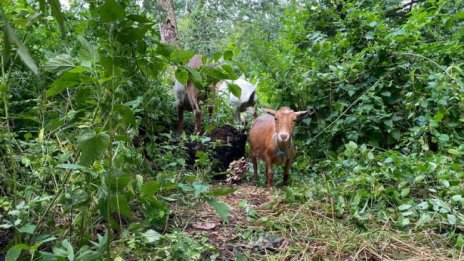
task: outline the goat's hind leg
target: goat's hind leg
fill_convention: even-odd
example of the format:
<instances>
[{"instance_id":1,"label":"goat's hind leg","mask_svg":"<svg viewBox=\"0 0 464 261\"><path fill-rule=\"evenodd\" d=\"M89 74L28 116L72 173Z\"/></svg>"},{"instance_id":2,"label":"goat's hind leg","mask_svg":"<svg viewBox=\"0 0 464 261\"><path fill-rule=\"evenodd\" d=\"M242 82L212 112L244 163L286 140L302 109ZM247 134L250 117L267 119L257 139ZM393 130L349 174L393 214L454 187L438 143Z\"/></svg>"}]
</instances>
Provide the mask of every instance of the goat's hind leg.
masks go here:
<instances>
[{"instance_id":1,"label":"goat's hind leg","mask_svg":"<svg viewBox=\"0 0 464 261\"><path fill-rule=\"evenodd\" d=\"M180 135L182 134L184 121L184 110L182 106L183 105L178 104L177 106L178 114L178 121L177 134Z\"/></svg>"},{"instance_id":2,"label":"goat's hind leg","mask_svg":"<svg viewBox=\"0 0 464 261\"><path fill-rule=\"evenodd\" d=\"M253 166L254 179L256 183L257 185L258 183L258 162L257 157L254 156L253 153L251 153L250 158L252 162Z\"/></svg>"}]
</instances>

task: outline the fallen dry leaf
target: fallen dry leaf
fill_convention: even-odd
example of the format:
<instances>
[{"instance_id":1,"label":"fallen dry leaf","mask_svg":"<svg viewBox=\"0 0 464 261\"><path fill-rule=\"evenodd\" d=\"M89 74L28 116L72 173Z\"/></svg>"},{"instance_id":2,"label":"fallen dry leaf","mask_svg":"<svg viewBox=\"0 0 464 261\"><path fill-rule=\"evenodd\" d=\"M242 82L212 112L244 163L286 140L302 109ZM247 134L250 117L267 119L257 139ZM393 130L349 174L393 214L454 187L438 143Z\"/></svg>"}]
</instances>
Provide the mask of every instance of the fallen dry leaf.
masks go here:
<instances>
[{"instance_id":1,"label":"fallen dry leaf","mask_svg":"<svg viewBox=\"0 0 464 261\"><path fill-rule=\"evenodd\" d=\"M197 229L208 230L214 229L217 225L216 223L212 223L210 222L205 224L201 223L196 223L192 224L192 227Z\"/></svg>"}]
</instances>

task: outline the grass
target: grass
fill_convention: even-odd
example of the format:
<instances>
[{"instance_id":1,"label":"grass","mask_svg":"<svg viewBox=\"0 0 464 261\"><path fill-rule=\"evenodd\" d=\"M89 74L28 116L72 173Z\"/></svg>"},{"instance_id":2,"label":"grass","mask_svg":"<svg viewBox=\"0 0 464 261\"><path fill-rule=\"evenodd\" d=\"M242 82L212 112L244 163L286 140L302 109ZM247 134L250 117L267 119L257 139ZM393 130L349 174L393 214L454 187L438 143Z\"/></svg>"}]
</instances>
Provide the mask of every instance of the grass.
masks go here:
<instances>
[{"instance_id":1,"label":"grass","mask_svg":"<svg viewBox=\"0 0 464 261\"><path fill-rule=\"evenodd\" d=\"M258 218L249 224L254 231L256 235L270 234L284 239L285 245L282 249L273 252L264 248L260 251L247 247L242 248L243 253L251 260L395 260L460 260L463 253L448 246L446 239L432 229L408 233L396 230L390 223L367 222L362 226L352 221L348 216L335 218L331 212L325 211L320 202L307 202L297 207L284 203L282 191L278 191L273 200L266 208L256 210ZM243 228L238 234L244 234L249 228Z\"/></svg>"}]
</instances>

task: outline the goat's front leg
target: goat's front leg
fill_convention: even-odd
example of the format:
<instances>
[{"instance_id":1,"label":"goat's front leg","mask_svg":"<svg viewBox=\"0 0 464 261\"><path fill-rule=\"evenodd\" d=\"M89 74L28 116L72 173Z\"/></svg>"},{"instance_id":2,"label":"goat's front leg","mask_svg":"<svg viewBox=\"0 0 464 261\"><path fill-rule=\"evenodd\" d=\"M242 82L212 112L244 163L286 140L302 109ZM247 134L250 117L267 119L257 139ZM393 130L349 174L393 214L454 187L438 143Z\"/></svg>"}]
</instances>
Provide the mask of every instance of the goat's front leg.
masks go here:
<instances>
[{"instance_id":1,"label":"goat's front leg","mask_svg":"<svg viewBox=\"0 0 464 261\"><path fill-rule=\"evenodd\" d=\"M179 135L181 135L183 130L183 126L184 120L183 115L184 117L184 111L183 107L179 104L177 105L178 115L178 126L177 131Z\"/></svg>"},{"instance_id":2,"label":"goat's front leg","mask_svg":"<svg viewBox=\"0 0 464 261\"><path fill-rule=\"evenodd\" d=\"M268 159L265 160L266 166L266 173L267 183L267 187L272 187L273 178L272 161Z\"/></svg>"},{"instance_id":3,"label":"goat's front leg","mask_svg":"<svg viewBox=\"0 0 464 261\"><path fill-rule=\"evenodd\" d=\"M288 183L289 174L290 164L290 159L286 159L285 161L283 177L283 184L285 187Z\"/></svg>"},{"instance_id":4,"label":"goat's front leg","mask_svg":"<svg viewBox=\"0 0 464 261\"><path fill-rule=\"evenodd\" d=\"M194 111L195 117L195 134L201 134L201 125L202 113L199 109L198 111Z\"/></svg>"},{"instance_id":5,"label":"goat's front leg","mask_svg":"<svg viewBox=\"0 0 464 261\"><path fill-rule=\"evenodd\" d=\"M257 156L256 158L253 154L253 152L251 152L251 156L250 156L253 166L254 178L257 184L258 184L258 163ZM252 151L251 147L250 150L251 151Z\"/></svg>"}]
</instances>

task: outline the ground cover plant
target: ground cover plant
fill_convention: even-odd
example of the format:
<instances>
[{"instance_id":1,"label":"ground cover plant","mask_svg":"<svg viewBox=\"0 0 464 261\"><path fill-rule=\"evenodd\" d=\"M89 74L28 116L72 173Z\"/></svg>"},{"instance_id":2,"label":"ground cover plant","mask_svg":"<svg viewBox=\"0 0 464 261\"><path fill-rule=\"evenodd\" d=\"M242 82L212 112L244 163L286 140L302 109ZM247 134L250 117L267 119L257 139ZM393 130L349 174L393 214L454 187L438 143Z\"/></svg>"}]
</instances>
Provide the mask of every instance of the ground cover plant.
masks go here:
<instances>
[{"instance_id":1,"label":"ground cover plant","mask_svg":"<svg viewBox=\"0 0 464 261\"><path fill-rule=\"evenodd\" d=\"M0 3L1 44L0 124L0 260L426 260L464 260L464 154L463 1L438 0L382 1L323 0L317 1L224 1L208 0L188 1L68 0L6 0ZM201 91L216 82L241 76L258 85L258 114L266 113L261 109L288 106L297 111L309 110L314 113L297 124L293 135L297 153L288 186L282 186L282 168L275 168L274 188L266 188L263 165L259 181L254 181L246 155L233 163L228 171L222 172L215 168L215 149L224 145L211 140L211 132L228 124L248 132L252 118L245 127L234 125L232 110L219 94L202 102L215 108L211 115L203 105L204 135L193 135L194 115L186 113L185 133L175 133L177 117L173 89L174 78L184 84L191 80ZM200 52L208 65L195 70L186 66L189 59ZM175 28L176 37L167 40L166 28ZM236 96L241 91L232 85L229 89Z\"/></svg>"}]
</instances>

